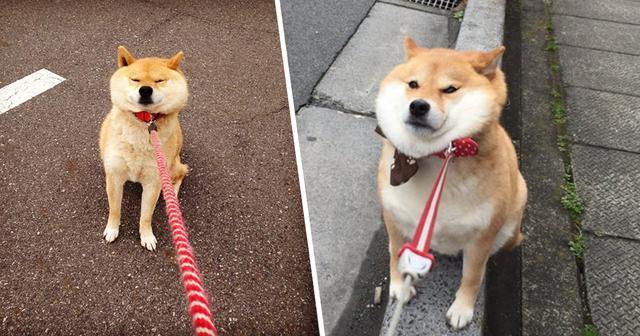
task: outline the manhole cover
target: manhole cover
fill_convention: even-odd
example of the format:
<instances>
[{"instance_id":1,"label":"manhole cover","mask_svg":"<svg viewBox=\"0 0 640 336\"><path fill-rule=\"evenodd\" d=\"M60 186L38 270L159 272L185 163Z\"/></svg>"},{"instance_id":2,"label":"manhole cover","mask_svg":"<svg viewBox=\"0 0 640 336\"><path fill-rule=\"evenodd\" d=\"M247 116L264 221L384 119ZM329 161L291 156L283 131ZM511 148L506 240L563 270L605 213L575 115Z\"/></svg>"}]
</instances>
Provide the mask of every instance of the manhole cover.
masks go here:
<instances>
[{"instance_id":1,"label":"manhole cover","mask_svg":"<svg viewBox=\"0 0 640 336\"><path fill-rule=\"evenodd\" d=\"M461 0L408 0L408 1L423 5L429 6L437 8L446 10L450 10L454 8L458 5Z\"/></svg>"}]
</instances>

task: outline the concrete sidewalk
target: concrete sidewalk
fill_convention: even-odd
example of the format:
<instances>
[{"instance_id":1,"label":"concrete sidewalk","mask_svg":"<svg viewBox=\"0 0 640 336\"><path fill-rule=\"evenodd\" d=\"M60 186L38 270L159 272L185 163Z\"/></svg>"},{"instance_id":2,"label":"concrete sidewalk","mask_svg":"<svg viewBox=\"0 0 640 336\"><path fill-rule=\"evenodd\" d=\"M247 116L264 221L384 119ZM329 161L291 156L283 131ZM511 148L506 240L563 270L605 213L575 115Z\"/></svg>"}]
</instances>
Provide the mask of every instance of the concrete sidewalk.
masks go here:
<instances>
[{"instance_id":1,"label":"concrete sidewalk","mask_svg":"<svg viewBox=\"0 0 640 336\"><path fill-rule=\"evenodd\" d=\"M423 47L451 47L456 32L446 12L433 10L425 6L406 6L400 1L376 3L314 89L310 101L299 112L297 118L300 142L322 305L325 330L330 335L373 335L379 333L387 309L388 253L385 233L375 189L377 164L381 141L375 133L374 102L380 80L396 65L402 62L404 55L402 40L405 35L410 35ZM438 271L417 287L424 294L412 301L405 313L400 334L406 335L430 333L444 335L450 332L444 317L459 281L461 265L459 259L442 257L439 261ZM478 335L481 329L483 296L480 296L475 322L458 335ZM372 305L375 286L382 286L384 302L378 306ZM440 293L426 294L434 283Z\"/></svg>"},{"instance_id":2,"label":"concrete sidewalk","mask_svg":"<svg viewBox=\"0 0 640 336\"><path fill-rule=\"evenodd\" d=\"M572 159L574 175L579 195L585 203L583 226L587 232L584 271L588 300L593 322L602 335L637 335L640 330L640 247L640 139L640 94L637 89L640 78L640 2L634 1L616 0L605 3L594 0L579 2L568 0L553 0L552 16L556 34L567 113L567 125L572 141Z\"/></svg>"}]
</instances>

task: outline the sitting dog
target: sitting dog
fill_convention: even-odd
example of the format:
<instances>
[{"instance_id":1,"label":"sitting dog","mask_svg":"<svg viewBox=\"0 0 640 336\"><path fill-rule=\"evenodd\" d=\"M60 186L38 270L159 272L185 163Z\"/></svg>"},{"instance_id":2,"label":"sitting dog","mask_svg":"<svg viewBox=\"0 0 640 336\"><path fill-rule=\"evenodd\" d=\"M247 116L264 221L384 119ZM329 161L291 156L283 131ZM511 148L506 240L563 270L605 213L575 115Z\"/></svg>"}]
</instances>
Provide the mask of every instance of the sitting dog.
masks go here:
<instances>
[{"instance_id":1,"label":"sitting dog","mask_svg":"<svg viewBox=\"0 0 640 336\"><path fill-rule=\"evenodd\" d=\"M121 46L118 49L118 70L111 76L110 85L112 108L103 121L100 134L100 151L106 175L106 187L109 205L109 215L107 224L103 234L105 240L112 243L117 237L119 232L123 186L126 181L139 182L143 187L139 228L141 245L149 250L156 250L156 239L152 230L152 218L157 201L161 191L161 185L153 150L148 133L148 122L155 122L176 194L189 168L180 162L180 152L183 140L178 115L183 108L188 98L188 89L184 75L179 68L184 53L179 52L170 59L152 58L135 59L125 47Z\"/></svg>"},{"instance_id":2,"label":"sitting dog","mask_svg":"<svg viewBox=\"0 0 640 336\"><path fill-rule=\"evenodd\" d=\"M499 249L516 247L521 241L520 225L527 197L526 184L519 171L516 152L511 140L499 122L507 92L504 75L497 65L505 49L501 47L489 52L461 52L448 49L420 49L411 38L406 37L404 42L406 61L393 69L381 83L376 103L377 122L385 138L379 163L378 190L389 240L390 262L390 298L410 297L415 294L415 288L409 288L410 293L403 292L402 277L397 268L399 250L405 241L413 236L420 216L442 163L442 159L434 155L446 149L453 140L471 136L479 145L479 153L475 156L454 159L450 165L433 236L432 249L440 253L454 255L463 252L463 276L454 300L446 314L449 324L455 329L463 328L473 319L475 301L483 279L488 258ZM391 169L396 157L411 157L414 167L404 176L397 176Z\"/></svg>"}]
</instances>

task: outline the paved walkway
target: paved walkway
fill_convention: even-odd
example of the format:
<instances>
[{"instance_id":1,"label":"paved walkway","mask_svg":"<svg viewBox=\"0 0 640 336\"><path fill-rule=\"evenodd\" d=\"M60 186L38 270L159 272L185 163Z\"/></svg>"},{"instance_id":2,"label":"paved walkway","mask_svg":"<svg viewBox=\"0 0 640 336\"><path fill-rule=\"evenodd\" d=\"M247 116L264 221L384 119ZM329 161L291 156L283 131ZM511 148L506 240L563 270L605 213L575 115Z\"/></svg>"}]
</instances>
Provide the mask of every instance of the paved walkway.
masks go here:
<instances>
[{"instance_id":1,"label":"paved walkway","mask_svg":"<svg viewBox=\"0 0 640 336\"><path fill-rule=\"evenodd\" d=\"M2 1L0 13L0 54L4 55L0 73L0 88L44 67L67 79L53 88L0 115L0 335L190 335L192 331L162 202L158 204L153 221L159 249L151 253L140 246L137 229L141 188L129 183L125 189L120 237L108 246L101 237L108 215L103 169L97 152L100 122L111 107L107 81L116 67L116 49L119 44L127 45L135 56L169 56L182 49L186 55L182 65L189 81L191 97L180 118L184 134L183 161L192 167L180 191L180 201L205 284L213 300L214 317L220 329L229 335L317 335L317 325L303 219L274 3L270 1L220 1L206 5L196 1Z\"/></svg>"},{"instance_id":2,"label":"paved walkway","mask_svg":"<svg viewBox=\"0 0 640 336\"><path fill-rule=\"evenodd\" d=\"M640 331L640 226L640 95L637 88L640 81L640 1L615 0L606 2L594 0L578 2L570 0L554 0L552 14L558 45L567 112L567 124L572 140L572 159L578 192L587 206L582 225L587 229L587 248L584 258L588 298L594 323L602 335L638 335Z\"/></svg>"}]
</instances>

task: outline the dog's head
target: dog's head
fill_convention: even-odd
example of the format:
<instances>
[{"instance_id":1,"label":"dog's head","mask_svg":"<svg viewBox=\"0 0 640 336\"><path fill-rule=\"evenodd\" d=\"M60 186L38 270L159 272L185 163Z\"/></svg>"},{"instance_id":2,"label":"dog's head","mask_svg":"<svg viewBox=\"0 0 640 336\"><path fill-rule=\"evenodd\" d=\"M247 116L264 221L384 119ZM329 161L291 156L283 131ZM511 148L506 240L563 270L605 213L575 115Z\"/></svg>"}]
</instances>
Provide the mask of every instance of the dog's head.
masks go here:
<instances>
[{"instance_id":1,"label":"dog's head","mask_svg":"<svg viewBox=\"0 0 640 336\"><path fill-rule=\"evenodd\" d=\"M118 49L118 69L111 77L110 86L112 103L121 110L133 112L146 111L153 113L163 113L168 114L176 112L182 109L188 99L188 90L185 78L178 66L183 57L183 51L179 52L170 59L152 58L135 59L125 47L121 46Z\"/></svg>"},{"instance_id":2,"label":"dog's head","mask_svg":"<svg viewBox=\"0 0 640 336\"><path fill-rule=\"evenodd\" d=\"M416 157L422 157L445 149L452 140L477 134L490 124L499 122L500 114L506 99L506 87L503 74L497 67L505 48L500 47L490 52L461 52L448 49L429 49L419 48L411 38L405 37L405 45L406 61L393 69L381 83L376 103L376 112L379 125L387 138L403 153Z\"/></svg>"}]
</instances>

